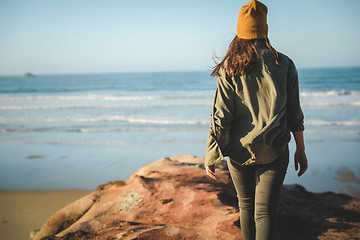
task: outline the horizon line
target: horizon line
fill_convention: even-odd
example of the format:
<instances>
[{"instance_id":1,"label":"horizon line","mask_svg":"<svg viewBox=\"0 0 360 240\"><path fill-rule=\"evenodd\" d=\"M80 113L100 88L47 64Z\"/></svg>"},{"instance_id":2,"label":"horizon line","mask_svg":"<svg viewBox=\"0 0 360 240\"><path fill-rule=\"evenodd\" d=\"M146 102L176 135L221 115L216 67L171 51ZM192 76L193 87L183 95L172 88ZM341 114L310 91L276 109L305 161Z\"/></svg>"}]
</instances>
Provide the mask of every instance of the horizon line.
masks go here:
<instances>
[{"instance_id":1,"label":"horizon line","mask_svg":"<svg viewBox=\"0 0 360 240\"><path fill-rule=\"evenodd\" d=\"M67 72L59 73L61 72L55 73L38 73L28 71L21 74L0 74L0 77L13 77L15 76L22 77L26 74L31 74L35 76L39 76L60 75L92 75L113 74L141 74L168 73L175 73L196 72L205 72L209 71L210 74L211 70L212 69L205 70L196 69L192 70L156 70L150 71L152 70L128 71L114 71L100 72L102 71L96 72ZM298 70L303 69L325 69L356 68L360 68L360 66L327 66L329 67L323 66L318 66L320 67L314 66L300 66L302 67L297 67Z\"/></svg>"}]
</instances>

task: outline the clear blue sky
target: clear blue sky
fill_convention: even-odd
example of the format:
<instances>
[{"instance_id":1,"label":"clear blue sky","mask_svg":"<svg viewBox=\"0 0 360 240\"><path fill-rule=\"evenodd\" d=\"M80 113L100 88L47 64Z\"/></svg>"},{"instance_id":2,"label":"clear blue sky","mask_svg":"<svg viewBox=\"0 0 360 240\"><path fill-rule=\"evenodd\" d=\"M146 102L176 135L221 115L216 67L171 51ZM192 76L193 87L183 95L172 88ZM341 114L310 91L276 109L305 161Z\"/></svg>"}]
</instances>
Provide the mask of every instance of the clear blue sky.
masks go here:
<instances>
[{"instance_id":1,"label":"clear blue sky","mask_svg":"<svg viewBox=\"0 0 360 240\"><path fill-rule=\"evenodd\" d=\"M249 1L191 0L107 0L103 1L85 0L0 0L0 75L19 74L29 71L37 74L60 73L73 73L155 71L207 70L213 66L211 58L215 52L219 56L223 56L230 42L235 35L238 13L242 5ZM360 0L315 0L262 0L268 7L269 38L275 48L291 57L298 67L360 66L360 13Z\"/></svg>"}]
</instances>

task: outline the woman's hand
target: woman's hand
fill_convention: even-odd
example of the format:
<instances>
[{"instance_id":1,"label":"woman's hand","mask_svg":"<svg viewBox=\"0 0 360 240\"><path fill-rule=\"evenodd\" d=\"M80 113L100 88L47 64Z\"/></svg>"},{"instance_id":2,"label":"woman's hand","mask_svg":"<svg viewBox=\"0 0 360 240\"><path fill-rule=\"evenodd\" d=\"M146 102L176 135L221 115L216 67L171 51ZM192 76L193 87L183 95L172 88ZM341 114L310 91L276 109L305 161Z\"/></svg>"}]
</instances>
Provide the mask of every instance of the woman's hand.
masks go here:
<instances>
[{"instance_id":1,"label":"woman's hand","mask_svg":"<svg viewBox=\"0 0 360 240\"><path fill-rule=\"evenodd\" d=\"M296 149L294 157L295 165L295 171L297 171L300 165L300 170L298 173L298 177L300 177L306 171L308 167L308 163L307 158L305 152L305 146L304 142L303 131L296 131L298 132L293 132L293 134L295 141L296 145Z\"/></svg>"},{"instance_id":2,"label":"woman's hand","mask_svg":"<svg viewBox=\"0 0 360 240\"><path fill-rule=\"evenodd\" d=\"M300 165L300 171L298 173L298 177L299 177L307 170L308 166L307 158L305 152L306 151L298 150L298 148L295 152L294 158L295 166L295 171L297 171Z\"/></svg>"},{"instance_id":3,"label":"woman's hand","mask_svg":"<svg viewBox=\"0 0 360 240\"><path fill-rule=\"evenodd\" d=\"M210 165L212 166L206 166L206 174L211 178L215 180L216 180L215 171L215 165Z\"/></svg>"}]
</instances>

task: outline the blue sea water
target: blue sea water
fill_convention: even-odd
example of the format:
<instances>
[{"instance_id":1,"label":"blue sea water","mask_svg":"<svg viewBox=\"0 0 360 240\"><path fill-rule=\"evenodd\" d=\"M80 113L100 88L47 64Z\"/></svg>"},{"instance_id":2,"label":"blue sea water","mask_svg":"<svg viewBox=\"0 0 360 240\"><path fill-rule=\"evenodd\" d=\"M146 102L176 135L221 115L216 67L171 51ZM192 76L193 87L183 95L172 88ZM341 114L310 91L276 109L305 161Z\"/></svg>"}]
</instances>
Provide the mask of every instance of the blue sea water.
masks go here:
<instances>
[{"instance_id":1,"label":"blue sea water","mask_svg":"<svg viewBox=\"0 0 360 240\"><path fill-rule=\"evenodd\" d=\"M73 188L92 189L105 182L128 178L136 170L142 166L162 157L183 154L192 154L203 157L206 142L214 91L216 87L216 79L209 77L209 72L198 72L129 73L107 74L47 75L40 75L33 78L23 78L19 76L0 76L0 189L5 190L36 189L69 189ZM309 169L303 177L297 179L293 163L290 163L285 183L298 183L304 185L308 190L318 192L329 191L342 192L360 197L360 164L359 160L360 146L360 68L315 68L313 69L299 69L300 95L305 118L305 133L306 149L309 161ZM293 139L289 149L294 152Z\"/></svg>"}]
</instances>

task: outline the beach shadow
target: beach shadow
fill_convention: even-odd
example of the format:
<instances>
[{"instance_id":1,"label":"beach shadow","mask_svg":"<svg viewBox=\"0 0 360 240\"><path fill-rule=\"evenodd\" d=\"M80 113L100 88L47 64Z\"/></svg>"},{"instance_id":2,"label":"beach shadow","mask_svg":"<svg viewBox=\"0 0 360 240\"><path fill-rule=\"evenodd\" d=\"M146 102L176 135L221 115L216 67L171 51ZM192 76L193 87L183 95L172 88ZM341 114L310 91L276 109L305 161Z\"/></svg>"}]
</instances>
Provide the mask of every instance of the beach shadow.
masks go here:
<instances>
[{"instance_id":1,"label":"beach shadow","mask_svg":"<svg viewBox=\"0 0 360 240\"><path fill-rule=\"evenodd\" d=\"M312 193L308 192L302 187L297 185L292 189L283 189L280 199L278 213L278 238L281 239L341 239L354 239L354 233L358 238L360 233L359 229L360 223L360 201L344 194L336 194L332 192L319 193ZM321 236L324 238L319 238Z\"/></svg>"}]
</instances>

